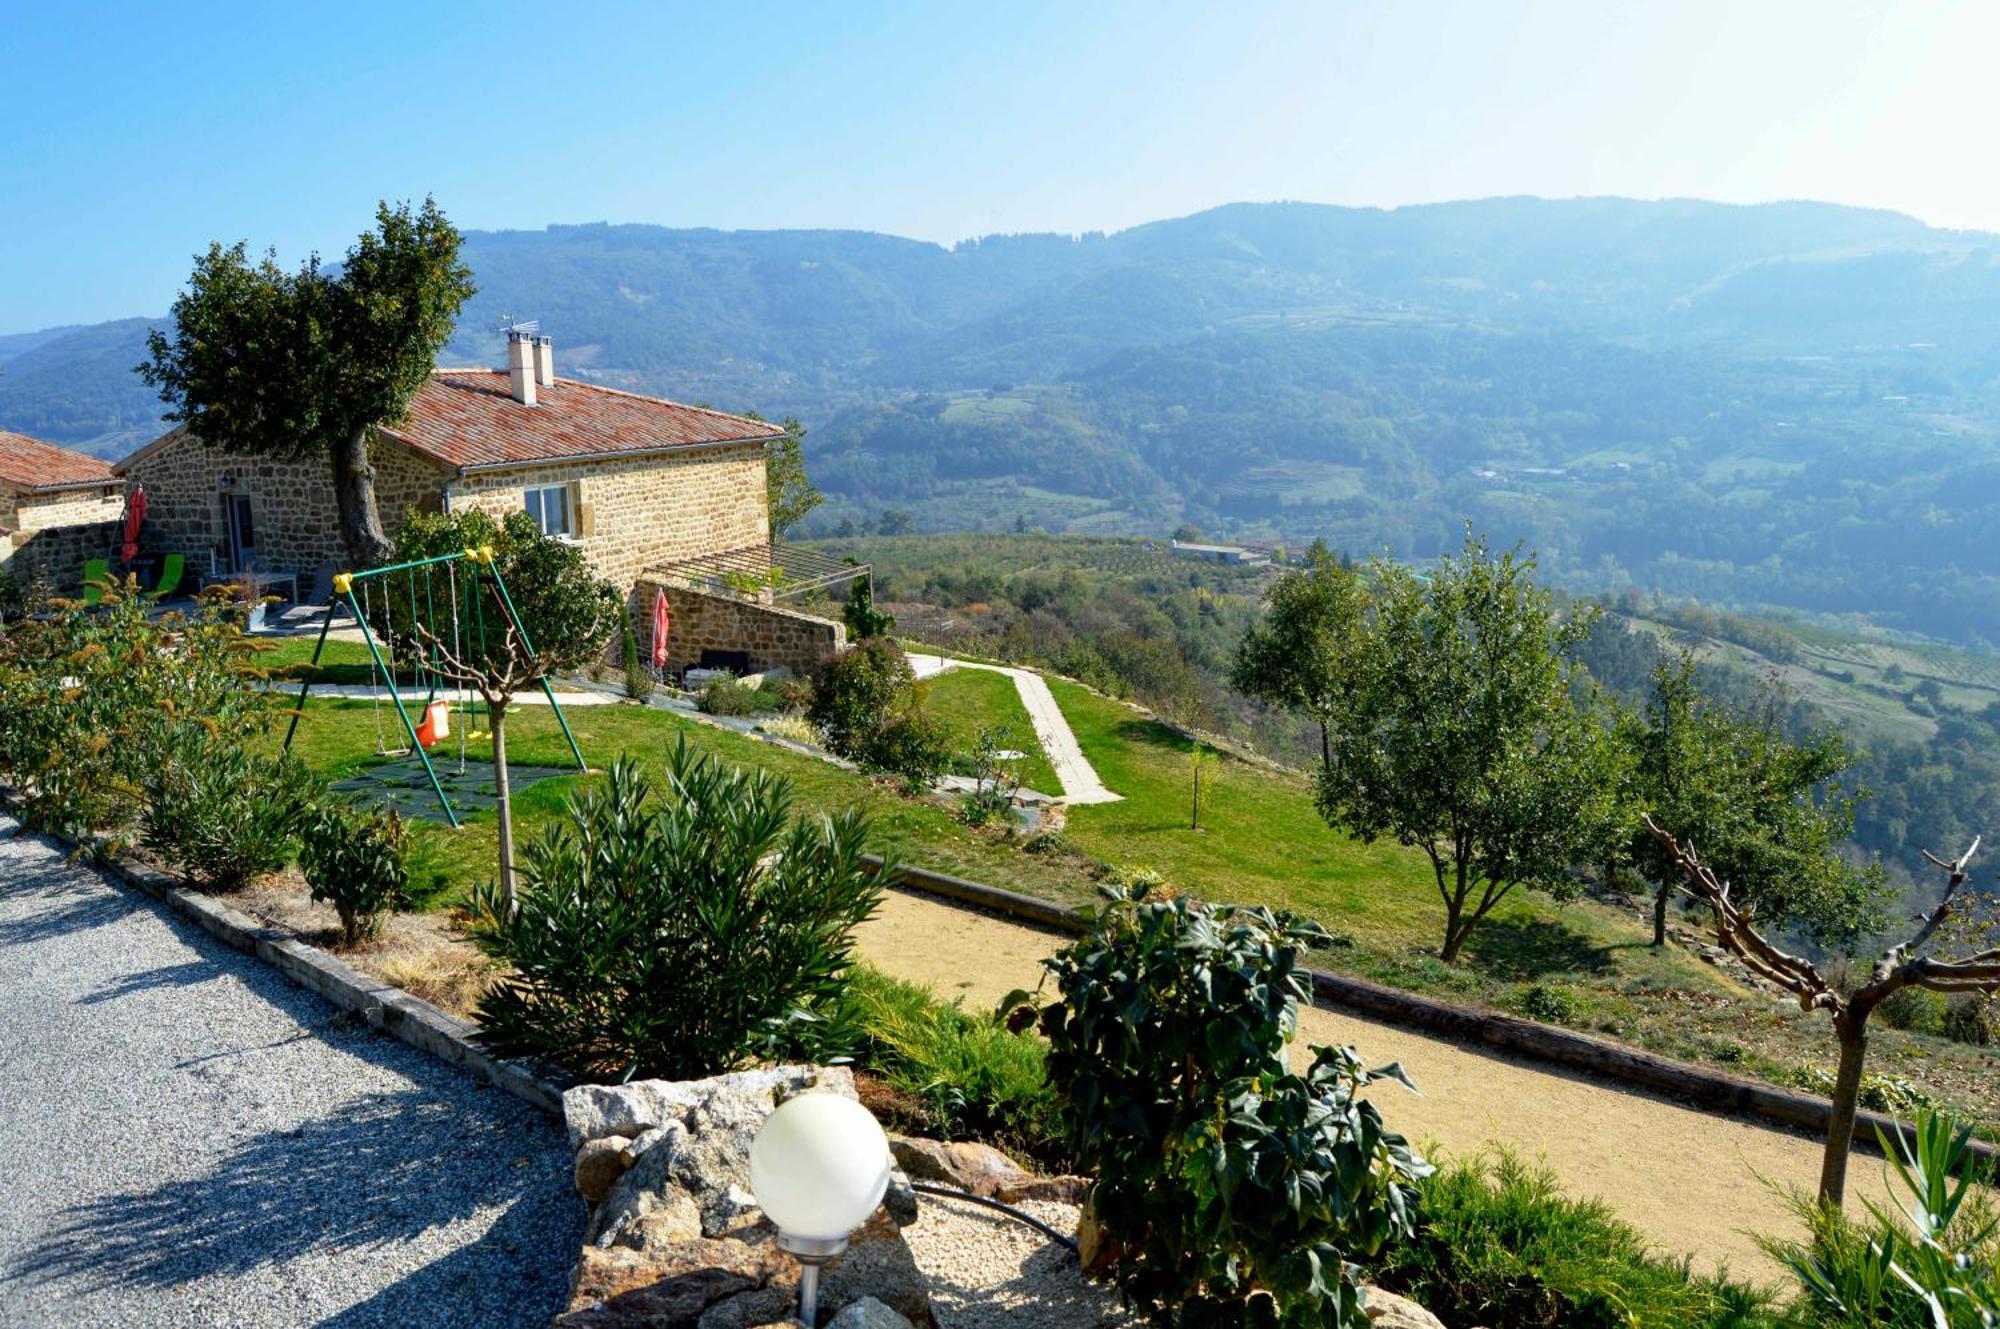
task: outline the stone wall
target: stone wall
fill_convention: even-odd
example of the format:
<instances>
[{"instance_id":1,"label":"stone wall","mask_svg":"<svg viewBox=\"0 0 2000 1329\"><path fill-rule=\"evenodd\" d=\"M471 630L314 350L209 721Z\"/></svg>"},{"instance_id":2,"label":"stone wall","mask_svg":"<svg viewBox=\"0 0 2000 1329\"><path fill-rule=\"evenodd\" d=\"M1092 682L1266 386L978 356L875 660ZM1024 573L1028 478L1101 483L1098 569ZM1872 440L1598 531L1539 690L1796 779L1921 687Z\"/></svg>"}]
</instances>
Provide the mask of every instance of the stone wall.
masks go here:
<instances>
[{"instance_id":1,"label":"stone wall","mask_svg":"<svg viewBox=\"0 0 2000 1329\"><path fill-rule=\"evenodd\" d=\"M328 464L323 458L291 461L229 453L205 446L190 434L178 431L165 444L123 466L127 480L144 485L149 501L141 541L148 553L180 552L193 575L207 575L213 554L221 554L227 537L221 495L238 494L250 497L258 568L299 574L304 594L316 573L346 564ZM439 511L447 472L396 443L378 440L372 449L379 511L392 536L409 510Z\"/></svg>"},{"instance_id":2,"label":"stone wall","mask_svg":"<svg viewBox=\"0 0 2000 1329\"><path fill-rule=\"evenodd\" d=\"M650 573L636 584L629 602L642 660L651 662L654 595L665 592L670 609L668 670L673 671L698 663L705 649L748 652L753 672L783 666L802 673L813 671L847 646L845 625L779 607L708 593L665 581Z\"/></svg>"},{"instance_id":3,"label":"stone wall","mask_svg":"<svg viewBox=\"0 0 2000 1329\"><path fill-rule=\"evenodd\" d=\"M500 517L523 509L526 487L570 485L578 538L595 573L627 592L646 570L697 556L769 545L765 462L761 443L697 449L623 462L600 460L477 473L454 480L448 498L454 511L476 506Z\"/></svg>"},{"instance_id":4,"label":"stone wall","mask_svg":"<svg viewBox=\"0 0 2000 1329\"><path fill-rule=\"evenodd\" d=\"M0 568L26 582L42 582L56 595L74 597L81 591L85 561L97 558L116 559L120 522L112 520L47 527L14 532L0 537Z\"/></svg>"}]
</instances>

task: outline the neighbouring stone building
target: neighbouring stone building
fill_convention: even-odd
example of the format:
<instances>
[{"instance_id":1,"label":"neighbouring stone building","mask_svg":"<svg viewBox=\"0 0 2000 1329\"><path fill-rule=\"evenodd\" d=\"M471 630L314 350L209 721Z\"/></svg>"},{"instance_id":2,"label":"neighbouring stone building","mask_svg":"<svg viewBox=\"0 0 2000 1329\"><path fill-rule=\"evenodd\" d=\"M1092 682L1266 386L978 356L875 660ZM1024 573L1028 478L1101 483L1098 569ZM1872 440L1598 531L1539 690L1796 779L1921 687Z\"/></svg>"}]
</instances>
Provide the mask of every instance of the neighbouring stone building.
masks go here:
<instances>
[{"instance_id":1,"label":"neighbouring stone building","mask_svg":"<svg viewBox=\"0 0 2000 1329\"><path fill-rule=\"evenodd\" d=\"M107 462L20 434L0 430L0 567L22 580L43 580L57 590L73 594L80 586L86 560L113 557L123 505L123 484Z\"/></svg>"}]
</instances>

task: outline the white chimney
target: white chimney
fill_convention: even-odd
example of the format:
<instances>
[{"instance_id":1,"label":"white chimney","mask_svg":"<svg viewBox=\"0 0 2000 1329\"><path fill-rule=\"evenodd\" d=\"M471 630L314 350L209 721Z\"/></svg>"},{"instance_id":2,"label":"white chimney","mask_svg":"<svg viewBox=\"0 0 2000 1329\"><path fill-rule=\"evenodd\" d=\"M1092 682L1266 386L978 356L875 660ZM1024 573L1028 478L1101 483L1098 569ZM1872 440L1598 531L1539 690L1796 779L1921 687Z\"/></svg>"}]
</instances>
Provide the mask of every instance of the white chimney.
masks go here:
<instances>
[{"instance_id":1,"label":"white chimney","mask_svg":"<svg viewBox=\"0 0 2000 1329\"><path fill-rule=\"evenodd\" d=\"M531 362L535 355L532 334L510 330L508 334L508 368L512 397L523 405L532 406L536 404L536 372Z\"/></svg>"},{"instance_id":2,"label":"white chimney","mask_svg":"<svg viewBox=\"0 0 2000 1329\"><path fill-rule=\"evenodd\" d=\"M538 385L544 387L553 386L555 382L552 338L545 335L537 335L534 340L534 354L535 378Z\"/></svg>"}]
</instances>

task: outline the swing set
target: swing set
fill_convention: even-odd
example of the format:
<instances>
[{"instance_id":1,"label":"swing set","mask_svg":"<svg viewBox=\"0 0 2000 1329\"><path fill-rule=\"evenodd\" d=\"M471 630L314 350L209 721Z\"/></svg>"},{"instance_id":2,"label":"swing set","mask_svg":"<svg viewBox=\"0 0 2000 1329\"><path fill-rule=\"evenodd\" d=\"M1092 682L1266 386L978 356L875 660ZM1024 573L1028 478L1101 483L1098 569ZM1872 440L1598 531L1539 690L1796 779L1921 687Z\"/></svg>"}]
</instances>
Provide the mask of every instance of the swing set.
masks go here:
<instances>
[{"instance_id":1,"label":"swing set","mask_svg":"<svg viewBox=\"0 0 2000 1329\"><path fill-rule=\"evenodd\" d=\"M490 730L474 732L476 704L470 684L449 676L443 667L446 654L464 661L467 642L484 651L489 637L488 601L493 602L492 630L517 634L522 648L532 655L534 647L498 569L491 545L333 577L333 591L311 660L312 668L319 664L337 611L343 604L358 622L372 661L373 677L383 685L408 747L391 747L395 729L384 732L380 692L373 697L377 757L417 756L450 826L462 825L429 752L448 740L453 727L452 708L457 703L458 775L466 773L467 740L489 737ZM540 683L580 771L588 769L554 691L545 676ZM303 682L283 744L289 752L312 681L310 669ZM413 713L405 707L404 697L423 694ZM398 673L407 670L408 692L399 687Z\"/></svg>"}]
</instances>

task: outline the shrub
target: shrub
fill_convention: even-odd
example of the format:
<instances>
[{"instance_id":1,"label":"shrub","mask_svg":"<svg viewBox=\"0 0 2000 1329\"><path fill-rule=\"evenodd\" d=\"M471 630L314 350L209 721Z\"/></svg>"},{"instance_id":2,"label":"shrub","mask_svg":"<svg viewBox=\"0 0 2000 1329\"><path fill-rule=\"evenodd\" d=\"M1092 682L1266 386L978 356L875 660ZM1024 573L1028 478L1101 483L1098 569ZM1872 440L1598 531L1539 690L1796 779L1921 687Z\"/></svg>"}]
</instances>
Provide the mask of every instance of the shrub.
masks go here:
<instances>
[{"instance_id":1,"label":"shrub","mask_svg":"<svg viewBox=\"0 0 2000 1329\"><path fill-rule=\"evenodd\" d=\"M1415 1238L1389 1247L1371 1273L1383 1286L1413 1298L1447 1323L1576 1329L1731 1329L1776 1323L1764 1314L1766 1295L1744 1284L1694 1276L1686 1263L1653 1255L1650 1241L1599 1201L1570 1199L1560 1194L1552 1172L1503 1150L1492 1150L1442 1170L1420 1183Z\"/></svg>"},{"instance_id":2,"label":"shrub","mask_svg":"<svg viewBox=\"0 0 2000 1329\"><path fill-rule=\"evenodd\" d=\"M504 1054L539 1057L592 1077L688 1079L719 1073L760 1055L785 1055L806 1044L816 1058L832 1056L822 1035L845 996L854 928L876 910L889 869L862 862L870 847L867 820L853 808L831 816L793 816L790 782L771 773L728 768L679 741L667 758L663 797L629 760L616 763L604 783L581 790L519 857L519 908L509 911L499 886L486 882L473 891L474 938L485 952L514 971L480 1001L484 1039Z\"/></svg>"},{"instance_id":3,"label":"shrub","mask_svg":"<svg viewBox=\"0 0 2000 1329\"><path fill-rule=\"evenodd\" d=\"M797 743L816 746L818 741L817 731L802 717L785 713L768 717L759 721L756 728L763 733Z\"/></svg>"},{"instance_id":4,"label":"shrub","mask_svg":"<svg viewBox=\"0 0 2000 1329\"><path fill-rule=\"evenodd\" d=\"M146 602L113 585L95 611L64 600L45 616L10 625L0 640L0 768L12 776L23 796L24 820L38 829L78 840L99 829L120 831L135 819L163 734L194 718L222 744L237 744L264 730L283 698L247 686L265 673L254 665L258 647L232 623L226 595L207 595L191 615L169 614L150 620Z\"/></svg>"},{"instance_id":5,"label":"shrub","mask_svg":"<svg viewBox=\"0 0 2000 1329\"><path fill-rule=\"evenodd\" d=\"M942 722L920 711L911 711L892 717L870 731L855 757L864 768L897 775L912 789L926 788L943 773L949 763L949 734Z\"/></svg>"},{"instance_id":6,"label":"shrub","mask_svg":"<svg viewBox=\"0 0 2000 1329\"><path fill-rule=\"evenodd\" d=\"M655 690L655 681L651 673L642 663L636 635L628 615L622 625L622 660L627 694L630 698L643 701L651 697Z\"/></svg>"},{"instance_id":7,"label":"shrub","mask_svg":"<svg viewBox=\"0 0 2000 1329\"><path fill-rule=\"evenodd\" d=\"M1953 1041L1976 1046L1988 1046L1994 1042L1994 1024L1991 999L1973 994L1962 994L1949 999L1943 1023L1943 1035Z\"/></svg>"},{"instance_id":8,"label":"shrub","mask_svg":"<svg viewBox=\"0 0 2000 1329\"><path fill-rule=\"evenodd\" d=\"M874 608L872 579L864 577L854 582L849 601L842 609L842 618L852 639L859 643L881 638L894 627L895 618Z\"/></svg>"},{"instance_id":9,"label":"shrub","mask_svg":"<svg viewBox=\"0 0 2000 1329\"><path fill-rule=\"evenodd\" d=\"M1358 1092L1380 1078L1403 1078L1399 1067L1367 1072L1351 1049L1317 1047L1304 1075L1287 1070L1285 1052L1310 985L1300 964L1302 948L1320 938L1316 926L1265 910L1219 908L1188 901L1148 902L1143 895L1109 886L1090 933L1045 963L1061 995L1038 1014L1049 1043L1048 1072L1063 1104L1065 1139L1083 1169L1097 1175L1091 1201L1096 1218L1120 1253L1114 1272L1127 1299L1155 1321L1195 1325L1364 1326L1360 1288L1347 1262L1369 1257L1412 1233L1413 1184L1431 1170Z\"/></svg>"},{"instance_id":10,"label":"shrub","mask_svg":"<svg viewBox=\"0 0 2000 1329\"><path fill-rule=\"evenodd\" d=\"M165 735L148 744L150 765L144 774L145 805L141 815L142 842L197 886L220 891L236 889L258 876L284 868L291 860L302 820L324 784L296 758L251 756L238 744L199 725L185 722L167 726Z\"/></svg>"},{"instance_id":11,"label":"shrub","mask_svg":"<svg viewBox=\"0 0 2000 1329\"><path fill-rule=\"evenodd\" d=\"M306 818L301 837L300 865L314 901L333 905L340 919L343 944L350 947L379 933L382 914L408 904L411 893L411 875L406 855L407 836L404 824L393 809L362 812L331 804L321 804Z\"/></svg>"},{"instance_id":12,"label":"shrub","mask_svg":"<svg viewBox=\"0 0 2000 1329\"><path fill-rule=\"evenodd\" d=\"M1521 995L1519 1004L1523 1014L1532 1019L1549 1023L1566 1024L1574 1020L1578 1012L1578 1004L1575 992L1564 986L1537 983L1528 987Z\"/></svg>"},{"instance_id":13,"label":"shrub","mask_svg":"<svg viewBox=\"0 0 2000 1329\"><path fill-rule=\"evenodd\" d=\"M1022 848L1024 852L1037 855L1061 855L1076 852L1074 843L1061 830L1044 830L1034 835L1023 843Z\"/></svg>"},{"instance_id":14,"label":"shrub","mask_svg":"<svg viewBox=\"0 0 2000 1329\"><path fill-rule=\"evenodd\" d=\"M844 652L824 665L805 716L817 728L830 752L857 759L869 733L887 718L912 706L916 680L901 649L885 638L873 638Z\"/></svg>"},{"instance_id":15,"label":"shrub","mask_svg":"<svg viewBox=\"0 0 2000 1329\"><path fill-rule=\"evenodd\" d=\"M974 787L961 797L960 819L969 825L984 826L1006 815L1020 786L1020 781L997 755L1006 747L1011 736L1011 727L1002 725L982 727L972 751L964 763L965 771L974 781Z\"/></svg>"},{"instance_id":16,"label":"shrub","mask_svg":"<svg viewBox=\"0 0 2000 1329\"><path fill-rule=\"evenodd\" d=\"M1878 1013L1894 1028L1909 1032L1932 1035L1944 1034L1947 1011L1947 1001L1944 995L1922 987L1908 986L1897 990L1881 1003Z\"/></svg>"},{"instance_id":17,"label":"shrub","mask_svg":"<svg viewBox=\"0 0 2000 1329\"><path fill-rule=\"evenodd\" d=\"M725 677L710 682L700 695L697 705L703 712L716 715L738 717L775 712L779 708L776 700L756 688L747 687L736 679Z\"/></svg>"},{"instance_id":18,"label":"shrub","mask_svg":"<svg viewBox=\"0 0 2000 1329\"><path fill-rule=\"evenodd\" d=\"M997 1017L969 1014L959 1002L945 1003L921 986L896 980L864 965L856 968L851 991L852 1018L861 1033L860 1063L922 1106L930 1129L951 1137L980 1139L1024 1155L1055 1171L1066 1171L1072 1163L1063 1144L1058 1105L1045 1071L1046 1045L1034 1035L1009 1031Z\"/></svg>"},{"instance_id":19,"label":"shrub","mask_svg":"<svg viewBox=\"0 0 2000 1329\"><path fill-rule=\"evenodd\" d=\"M1863 1108L1902 1117L1912 1116L1921 1111L1935 1111L1941 1106L1932 1095L1907 1078L1871 1073L1863 1074L1857 1103ZM1795 1086L1822 1096L1831 1097L1836 1086L1833 1073L1820 1066L1794 1067L1786 1076Z\"/></svg>"}]
</instances>

